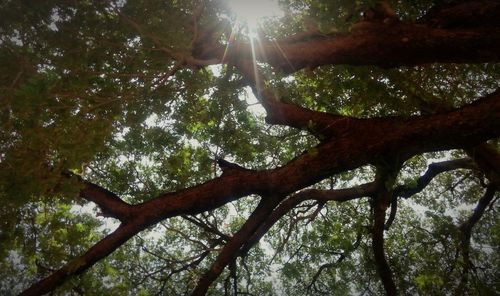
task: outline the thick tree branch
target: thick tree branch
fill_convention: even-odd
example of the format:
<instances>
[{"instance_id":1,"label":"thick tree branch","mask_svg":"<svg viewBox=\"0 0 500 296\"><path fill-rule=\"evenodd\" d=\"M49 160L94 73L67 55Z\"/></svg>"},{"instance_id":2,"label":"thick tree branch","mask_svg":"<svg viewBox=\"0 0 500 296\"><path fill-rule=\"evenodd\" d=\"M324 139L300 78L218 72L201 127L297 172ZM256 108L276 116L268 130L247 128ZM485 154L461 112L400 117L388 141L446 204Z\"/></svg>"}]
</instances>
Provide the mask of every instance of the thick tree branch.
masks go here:
<instances>
[{"instance_id":1,"label":"thick tree branch","mask_svg":"<svg viewBox=\"0 0 500 296\"><path fill-rule=\"evenodd\" d=\"M500 188L500 154L494 146L486 143L483 143L474 147L466 147L465 150L469 157L471 157L475 162L478 168L482 171L492 184ZM438 98L422 89L422 87L410 80L406 81L401 81L400 77L391 77L391 82L397 85L402 85L405 90L411 93L413 97L419 101L422 114L431 114L449 112L453 110L453 106L449 103ZM420 93L425 93L425 95L428 100L422 98L419 94L415 94L414 90L415 88L419 90ZM468 7L468 2L466 2L463 7L459 5L460 9L462 10ZM487 10L488 6L480 9ZM497 2L495 5L500 6Z\"/></svg>"},{"instance_id":2,"label":"thick tree branch","mask_svg":"<svg viewBox=\"0 0 500 296\"><path fill-rule=\"evenodd\" d=\"M234 60L243 59L250 60L254 57L260 62L266 63L289 73L295 72L304 68L312 68L324 65L336 65L340 64L359 65L374 65L386 68L401 66L410 66L427 63L474 63L495 62L500 60L500 28L496 26L489 26L485 27L475 26L471 28L465 27L449 29L432 27L424 24L402 23L387 24L372 22L365 22L353 27L351 33L340 33L332 35L323 35L318 38L292 43L276 41L262 41L252 50L251 44L238 42L231 45L227 51L225 46L218 46L204 52L206 58L221 60L226 52L226 60ZM477 15L477 21L481 22L481 16Z\"/></svg>"}]
</instances>

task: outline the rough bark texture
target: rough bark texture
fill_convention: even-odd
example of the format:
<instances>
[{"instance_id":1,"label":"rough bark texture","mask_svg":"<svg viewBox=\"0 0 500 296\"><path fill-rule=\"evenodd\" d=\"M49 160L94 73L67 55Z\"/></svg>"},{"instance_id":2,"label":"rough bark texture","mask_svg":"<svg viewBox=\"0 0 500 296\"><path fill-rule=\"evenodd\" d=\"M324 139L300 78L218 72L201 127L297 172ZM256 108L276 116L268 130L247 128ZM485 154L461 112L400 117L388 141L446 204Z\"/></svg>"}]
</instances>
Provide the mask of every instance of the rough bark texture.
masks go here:
<instances>
[{"instance_id":1,"label":"rough bark texture","mask_svg":"<svg viewBox=\"0 0 500 296\"><path fill-rule=\"evenodd\" d=\"M495 62L499 61L500 41L500 30L496 28L474 29L442 29L413 24L395 24L367 23L348 34L339 34L291 44L279 42L263 42L255 47L255 56L259 61L268 63L285 72L290 73L305 68L314 68L326 64L374 65L386 68L401 66L409 66L427 63L472 63ZM250 44L239 44L229 49L230 54L229 59L234 59L242 57L249 59L253 56ZM207 57L222 59L225 48L214 48Z\"/></svg>"}]
</instances>

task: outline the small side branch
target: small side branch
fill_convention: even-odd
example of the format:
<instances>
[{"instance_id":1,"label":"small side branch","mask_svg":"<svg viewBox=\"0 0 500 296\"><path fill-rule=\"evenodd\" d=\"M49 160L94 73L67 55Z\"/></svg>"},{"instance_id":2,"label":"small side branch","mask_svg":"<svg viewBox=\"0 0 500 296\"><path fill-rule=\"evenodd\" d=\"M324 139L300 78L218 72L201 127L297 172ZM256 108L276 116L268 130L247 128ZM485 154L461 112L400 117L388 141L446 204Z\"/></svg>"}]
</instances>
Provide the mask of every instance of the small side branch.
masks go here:
<instances>
[{"instance_id":1,"label":"small side branch","mask_svg":"<svg viewBox=\"0 0 500 296\"><path fill-rule=\"evenodd\" d=\"M335 262L326 263L320 266L318 270L314 275L312 278L311 283L307 286L307 290L309 290L313 287L315 287L316 283L320 276L323 271L323 270L331 268L340 263L347 258L347 256L358 248L361 243L362 239L362 232L358 232L356 239L356 240L352 246L352 247L344 251Z\"/></svg>"},{"instance_id":2,"label":"small side branch","mask_svg":"<svg viewBox=\"0 0 500 296\"><path fill-rule=\"evenodd\" d=\"M217 159L217 163L224 174L228 174L235 173L239 171L248 171L248 170L238 164L232 163L223 159Z\"/></svg>"},{"instance_id":3,"label":"small side branch","mask_svg":"<svg viewBox=\"0 0 500 296\"><path fill-rule=\"evenodd\" d=\"M372 232L372 247L374 254L375 262L377 266L377 270L382 282L387 295L391 296L393 295L397 295L397 291L395 283L392 276L392 272L388 263L385 256L384 244L384 240L385 210L381 202L376 202L374 206L374 220Z\"/></svg>"},{"instance_id":4,"label":"small side branch","mask_svg":"<svg viewBox=\"0 0 500 296\"><path fill-rule=\"evenodd\" d=\"M81 177L70 172L66 172L62 174L72 178L76 178L83 186L79 193L80 197L92 202L98 205L102 212L102 216L106 217L110 217L118 219L123 222L127 221L130 217L132 213L133 206L125 202L119 197L114 193L102 187L91 182L85 180Z\"/></svg>"},{"instance_id":5,"label":"small side branch","mask_svg":"<svg viewBox=\"0 0 500 296\"><path fill-rule=\"evenodd\" d=\"M192 217L188 215L182 215L181 217L199 227L205 231L213 234L225 241L229 241L230 237L212 225L210 225L194 217Z\"/></svg>"},{"instance_id":6,"label":"small side branch","mask_svg":"<svg viewBox=\"0 0 500 296\"><path fill-rule=\"evenodd\" d=\"M391 227L396 217L398 205L398 200L396 196L391 202L390 209L390 213L388 218L386 222L385 223L384 229L387 230Z\"/></svg>"},{"instance_id":7,"label":"small side branch","mask_svg":"<svg viewBox=\"0 0 500 296\"><path fill-rule=\"evenodd\" d=\"M434 163L430 164L427 170L423 175L418 178L416 182L416 186L398 186L394 191L394 196L400 196L398 197L408 198L420 192L425 189L430 182L438 175L445 172L458 169L475 169L476 167L472 161L468 158L464 158Z\"/></svg>"},{"instance_id":8,"label":"small side branch","mask_svg":"<svg viewBox=\"0 0 500 296\"><path fill-rule=\"evenodd\" d=\"M423 175L417 179L415 186L402 185L395 188L394 193L393 191L390 207L390 214L385 224L385 229L388 230L393 223L395 219L397 211L398 205L398 197L408 198L420 192L425 189L432 180L438 175L445 172L457 169L475 169L476 167L471 159L465 158L434 163L430 164L427 171Z\"/></svg>"}]
</instances>

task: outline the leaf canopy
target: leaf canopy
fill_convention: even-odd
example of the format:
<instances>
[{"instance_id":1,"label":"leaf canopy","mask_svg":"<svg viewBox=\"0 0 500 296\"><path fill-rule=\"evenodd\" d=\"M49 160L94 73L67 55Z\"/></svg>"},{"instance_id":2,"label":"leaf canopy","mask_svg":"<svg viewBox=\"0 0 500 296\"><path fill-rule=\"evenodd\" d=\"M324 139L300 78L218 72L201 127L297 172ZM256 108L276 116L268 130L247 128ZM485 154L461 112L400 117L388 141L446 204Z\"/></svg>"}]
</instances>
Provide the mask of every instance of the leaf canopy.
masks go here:
<instances>
[{"instance_id":1,"label":"leaf canopy","mask_svg":"<svg viewBox=\"0 0 500 296\"><path fill-rule=\"evenodd\" d=\"M54 295L183 295L193 293L213 270L221 270L209 284L208 294L305 295L389 294L385 280L379 281L380 263L374 253L377 208L397 205L397 215L388 230L381 229L386 259L399 293L407 295L493 295L499 292L499 235L497 170L487 171L469 150L483 142L498 155L498 103L493 102L483 124L474 124L459 140L443 139L428 132L394 140L394 151L364 156L393 135L389 133L415 118L424 119L472 108L500 86L499 56L478 50L476 63L460 57L450 61L438 55L435 62L410 62L384 66L377 62L353 62L298 66L292 71L253 52L258 61L248 62L243 48L252 42L243 29L233 26L236 18L224 1L3 1L0 6L0 139L0 294L15 295L62 269L68 275ZM365 31L356 31L356 24L366 22L363 12L378 6L376 1L344 1L282 0L283 16L263 22L256 45L293 46L281 40L305 31L307 22L312 21L318 29L299 42L318 42L346 36L360 41ZM402 25L445 31L447 25L434 29L425 16L451 3L427 1L389 1ZM100 251L95 246L133 224L135 214L145 221L117 246L91 263L87 258ZM306 123L276 117L273 103L316 112ZM196 200L189 191L201 184L229 190L208 201ZM485 18L483 24L462 26L476 34L485 26L491 32L491 44L498 47L500 29ZM254 228L221 268L216 263L250 226ZM343 141L347 136L367 147L357 161ZM152 209L179 205L191 197L195 201L181 210L152 213ZM436 119L436 134L461 134ZM296 166L297 170L281 179L270 173ZM262 79L248 77L243 60L251 64ZM335 156L341 159L330 168L318 170L316 164L331 161ZM343 120L354 123L339 126L334 137L324 132ZM374 122L353 135L350 131L357 122ZM341 118L325 127L320 119L326 114ZM262 172L258 184L272 184L253 189L253 172ZM426 175L448 160L447 166L425 181ZM380 181L376 191L365 191L362 186ZM390 39L400 27L385 24ZM352 197L335 197L345 189L355 193ZM300 195L319 194L322 189L326 195L311 199ZM97 192L118 203L103 203ZM227 58L214 54L227 46ZM279 103L265 101L270 93ZM128 205L144 206L134 213ZM385 134L378 131L394 122ZM232 185L217 182L226 177ZM187 194L179 203L176 194ZM491 6L494 1L479 1Z\"/></svg>"}]
</instances>

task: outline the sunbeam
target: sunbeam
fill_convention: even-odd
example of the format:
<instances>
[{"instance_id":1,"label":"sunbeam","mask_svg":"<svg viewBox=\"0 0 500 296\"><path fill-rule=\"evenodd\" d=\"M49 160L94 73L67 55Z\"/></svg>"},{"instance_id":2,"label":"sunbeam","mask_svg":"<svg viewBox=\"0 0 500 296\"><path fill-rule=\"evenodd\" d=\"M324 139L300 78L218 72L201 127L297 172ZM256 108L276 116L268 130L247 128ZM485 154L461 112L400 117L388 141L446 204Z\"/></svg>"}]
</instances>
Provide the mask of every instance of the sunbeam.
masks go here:
<instances>
[{"instance_id":1,"label":"sunbeam","mask_svg":"<svg viewBox=\"0 0 500 296\"><path fill-rule=\"evenodd\" d=\"M266 18L279 17L283 15L283 13L276 0L255 0L251 1L245 0L228 0L228 5L236 17L236 22L247 30L246 34L252 39L257 37L257 32L260 25Z\"/></svg>"}]
</instances>

